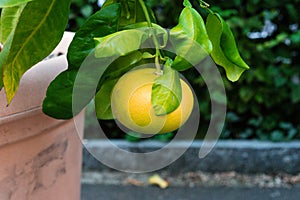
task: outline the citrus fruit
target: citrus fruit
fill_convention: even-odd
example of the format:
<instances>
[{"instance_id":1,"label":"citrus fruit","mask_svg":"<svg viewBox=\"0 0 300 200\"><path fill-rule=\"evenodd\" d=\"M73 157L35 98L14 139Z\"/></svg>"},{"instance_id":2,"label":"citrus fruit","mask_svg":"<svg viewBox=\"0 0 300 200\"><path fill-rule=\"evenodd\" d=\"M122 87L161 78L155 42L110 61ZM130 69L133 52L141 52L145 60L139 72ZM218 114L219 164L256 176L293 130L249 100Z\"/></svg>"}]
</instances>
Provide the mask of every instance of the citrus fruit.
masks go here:
<instances>
[{"instance_id":1,"label":"citrus fruit","mask_svg":"<svg viewBox=\"0 0 300 200\"><path fill-rule=\"evenodd\" d=\"M152 68L144 68L130 71L120 78L114 87L111 97L111 104L112 112L116 120L126 127L136 132L147 134L165 133L173 131L177 129L186 122L190 115L191 114L194 102L193 94L186 82L180 79L182 90L182 100L177 109L167 115L157 116L152 108L151 99L152 86L154 81L158 76L154 73L156 69Z\"/></svg>"}]
</instances>

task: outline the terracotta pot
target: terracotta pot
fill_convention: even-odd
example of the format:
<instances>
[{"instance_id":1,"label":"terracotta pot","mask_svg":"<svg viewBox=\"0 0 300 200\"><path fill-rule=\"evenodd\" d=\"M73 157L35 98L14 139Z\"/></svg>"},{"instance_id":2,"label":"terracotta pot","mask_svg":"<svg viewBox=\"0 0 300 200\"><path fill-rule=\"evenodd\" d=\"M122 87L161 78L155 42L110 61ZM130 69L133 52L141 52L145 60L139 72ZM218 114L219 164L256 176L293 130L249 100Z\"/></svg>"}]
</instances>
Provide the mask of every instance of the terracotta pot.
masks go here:
<instances>
[{"instance_id":1,"label":"terracotta pot","mask_svg":"<svg viewBox=\"0 0 300 200\"><path fill-rule=\"evenodd\" d=\"M59 56L39 63L27 72L22 79L18 92L11 104L7 108L5 93L4 89L0 93L0 200L39 200L43 199L52 200L80 200L80 185L82 153L82 147L80 138L83 134L83 126L84 114L83 112L77 116L76 126L73 119L68 121L62 120L56 120L47 116L42 113L41 107L45 94L47 88L49 84L57 74L65 69L67 65L66 56ZM73 33L66 33L61 43L56 49L54 53L60 52L65 53L68 46L73 36Z\"/></svg>"}]
</instances>

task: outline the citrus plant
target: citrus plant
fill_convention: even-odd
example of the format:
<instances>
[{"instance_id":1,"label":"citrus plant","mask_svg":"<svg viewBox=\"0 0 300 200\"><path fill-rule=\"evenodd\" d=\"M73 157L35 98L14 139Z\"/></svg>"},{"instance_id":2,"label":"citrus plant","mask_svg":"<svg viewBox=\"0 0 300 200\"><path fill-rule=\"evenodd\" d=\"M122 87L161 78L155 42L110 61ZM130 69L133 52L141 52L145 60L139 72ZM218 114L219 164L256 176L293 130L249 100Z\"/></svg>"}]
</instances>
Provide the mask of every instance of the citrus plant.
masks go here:
<instances>
[{"instance_id":1,"label":"citrus plant","mask_svg":"<svg viewBox=\"0 0 300 200\"><path fill-rule=\"evenodd\" d=\"M122 85L118 85L118 81L126 78L128 71L145 64L152 64L154 71L150 77L151 87L142 86L142 91L151 89L151 108L154 112L153 117L163 116L167 119L185 102L186 92L190 90L180 78L179 72L184 71L200 63L208 56L225 69L227 78L231 81L237 81L243 72L249 68L240 55L233 35L230 28L218 13L212 11L206 2L199 0L199 6L209 14L205 21L200 14L188 0L183 0L184 7L179 17L178 24L169 31L159 25L152 11L143 0L107 0L102 7L87 20L76 33L69 47L67 56L68 62L68 69L60 74L49 86L43 105L43 110L46 114L55 118L68 119L77 114L94 98L96 103L96 110L98 119L114 119L113 107L117 101L125 101L129 98L114 97L114 87L122 91L131 90ZM69 12L70 0L59 1L55 0L23 0L19 1L13 0L7 0L0 3L3 10L1 14L0 41L4 46L0 56L0 71L2 75L0 79L0 86L6 89L8 103L12 100L24 72L51 52L60 39L67 22L67 17ZM74 90L80 91L80 97L74 109ZM84 73L80 73L81 65L88 65L90 70ZM81 79L80 84L75 83L79 76ZM135 111L134 103L128 107ZM173 130L175 126L159 132ZM190 112L188 106L181 106L187 109L186 113ZM138 119L133 123L139 123Z\"/></svg>"}]
</instances>

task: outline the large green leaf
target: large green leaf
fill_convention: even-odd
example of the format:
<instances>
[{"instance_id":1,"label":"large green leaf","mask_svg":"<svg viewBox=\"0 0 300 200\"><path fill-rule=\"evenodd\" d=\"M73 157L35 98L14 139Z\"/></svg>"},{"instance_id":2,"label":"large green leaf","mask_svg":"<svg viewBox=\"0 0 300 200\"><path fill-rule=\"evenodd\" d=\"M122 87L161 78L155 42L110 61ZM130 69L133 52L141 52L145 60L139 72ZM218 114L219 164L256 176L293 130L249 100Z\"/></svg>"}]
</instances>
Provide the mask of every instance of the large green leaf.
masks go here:
<instances>
[{"instance_id":1,"label":"large green leaf","mask_svg":"<svg viewBox=\"0 0 300 200\"><path fill-rule=\"evenodd\" d=\"M111 103L107 100L110 96L102 96L101 93L105 92L106 95L108 83L119 78L122 74L122 69L125 74L124 68L128 70L128 66L137 62L141 59L142 55L139 51L123 58L118 58L112 62L111 59L95 59L92 53L84 62L83 66L79 69L66 70L55 78L51 83L48 88L45 99L43 103L43 112L52 117L60 119L68 119L79 113L94 97L98 90L101 90L100 95L104 102L96 102L97 104L104 103L100 109L109 108ZM114 73L114 64L119 64L116 66L116 73ZM98 82L102 76L103 81ZM98 117L103 115L98 113ZM105 115L106 119L109 116ZM125 60L128 62L121 62ZM109 110L105 113L108 114Z\"/></svg>"},{"instance_id":2,"label":"large green leaf","mask_svg":"<svg viewBox=\"0 0 300 200\"><path fill-rule=\"evenodd\" d=\"M164 67L163 73L164 74L155 79L155 80L152 86L151 101L155 114L159 116L168 114L174 111L180 104L182 97L181 85L179 76L178 72L174 70L171 68L172 62L169 58L168 60Z\"/></svg>"},{"instance_id":3,"label":"large green leaf","mask_svg":"<svg viewBox=\"0 0 300 200\"><path fill-rule=\"evenodd\" d=\"M46 97L43 103L43 112L48 115L55 118L62 119L69 119L78 114L94 97L97 91L97 87L99 80L101 76L104 72L107 66L111 63L111 59L95 59L91 53L80 69L67 70L58 75L50 84L47 90Z\"/></svg>"},{"instance_id":4,"label":"large green leaf","mask_svg":"<svg viewBox=\"0 0 300 200\"><path fill-rule=\"evenodd\" d=\"M91 61L89 66L85 65L83 69L79 71L77 69L71 70L67 70L59 74L50 84L48 88L46 93L46 97L43 103L43 112L48 115L54 118L63 119L69 119L76 115L94 98L96 91L97 85L99 81L100 74L102 73L101 68L98 67L100 63L105 63L94 59L90 57L94 61Z\"/></svg>"},{"instance_id":5,"label":"large green leaf","mask_svg":"<svg viewBox=\"0 0 300 200\"><path fill-rule=\"evenodd\" d=\"M56 77L54 81L52 81L48 88L43 104L43 112L48 115L55 118L64 119L68 119L73 117L72 104L72 98L73 88L76 76L77 76L77 71L75 70L69 70L61 73Z\"/></svg>"},{"instance_id":6,"label":"large green leaf","mask_svg":"<svg viewBox=\"0 0 300 200\"><path fill-rule=\"evenodd\" d=\"M55 0L46 0L42 1L33 1L26 4L19 17L18 22L13 32L11 44L8 55L2 65L3 75L3 81L6 92L8 104L11 101L18 88L19 83L22 76L27 70L51 53L61 39L67 23L68 19L70 4L70 0L63 1ZM1 29L5 28L3 25Z\"/></svg>"},{"instance_id":7,"label":"large green leaf","mask_svg":"<svg viewBox=\"0 0 300 200\"><path fill-rule=\"evenodd\" d=\"M120 4L113 4L102 9L91 16L82 26L76 33L69 47L68 51L68 55L69 68L79 68L84 60L90 53L95 47L94 37L103 37L112 33L116 32L118 29L118 20L120 13Z\"/></svg>"},{"instance_id":8,"label":"large green leaf","mask_svg":"<svg viewBox=\"0 0 300 200\"><path fill-rule=\"evenodd\" d=\"M32 0L1 0L0 3L0 8L3 7L11 7L16 6L30 1L34 1Z\"/></svg>"},{"instance_id":9,"label":"large green leaf","mask_svg":"<svg viewBox=\"0 0 300 200\"><path fill-rule=\"evenodd\" d=\"M112 62L105 71L101 78L101 79L98 86L99 90L97 93L95 98L96 114L99 119L113 119L113 116L111 110L111 103L110 98L112 90L118 79L127 72L131 69L136 66L137 63L142 60L143 56L142 52L136 51L124 56L120 57Z\"/></svg>"},{"instance_id":10,"label":"large green leaf","mask_svg":"<svg viewBox=\"0 0 300 200\"><path fill-rule=\"evenodd\" d=\"M226 73L228 79L232 81L237 81L241 75L245 70L249 69L249 67L240 56L234 37L229 27L219 14L215 13L210 13L207 18L206 26L210 40L211 40L213 45L213 49L211 55L216 64L221 66L225 69Z\"/></svg>"},{"instance_id":11,"label":"large green leaf","mask_svg":"<svg viewBox=\"0 0 300 200\"><path fill-rule=\"evenodd\" d=\"M98 58L102 58L116 56L123 56L127 54L140 48L141 44L146 40L148 35L144 31L140 30L137 30L131 29L129 30L125 30L114 33L104 37L99 38L95 38L95 40L97 44L95 50L95 57Z\"/></svg>"},{"instance_id":12,"label":"large green leaf","mask_svg":"<svg viewBox=\"0 0 300 200\"><path fill-rule=\"evenodd\" d=\"M113 119L113 116L111 108L111 93L114 87L118 80L119 79L113 79L115 80L110 80L105 82L97 93L95 97L95 105L96 115L98 119L108 120L109 119Z\"/></svg>"},{"instance_id":13,"label":"large green leaf","mask_svg":"<svg viewBox=\"0 0 300 200\"><path fill-rule=\"evenodd\" d=\"M212 49L212 45L210 40L206 31L205 24L200 14L196 10L192 8L191 4L187 1L184 1L186 7L182 11L179 18L179 22L177 26L176 26L170 30L170 38L171 42L175 49L177 55L175 59L172 67L178 70L185 70L191 67L191 64L195 65L199 63L202 59L208 56Z\"/></svg>"},{"instance_id":14,"label":"large green leaf","mask_svg":"<svg viewBox=\"0 0 300 200\"><path fill-rule=\"evenodd\" d=\"M118 27L117 26L120 8L120 4L114 4L104 8L92 15L76 33L70 45L68 52L68 58L69 66L68 70L56 77L49 86L47 92L46 97L43 103L43 112L52 117L60 119L67 119L71 118L82 110L95 95L96 89L100 78L102 74L111 61L100 59L95 59L94 54L95 43L94 38L96 36L104 36L116 32ZM75 90L77 94L73 94ZM65 109L61 109L62 106Z\"/></svg>"}]
</instances>

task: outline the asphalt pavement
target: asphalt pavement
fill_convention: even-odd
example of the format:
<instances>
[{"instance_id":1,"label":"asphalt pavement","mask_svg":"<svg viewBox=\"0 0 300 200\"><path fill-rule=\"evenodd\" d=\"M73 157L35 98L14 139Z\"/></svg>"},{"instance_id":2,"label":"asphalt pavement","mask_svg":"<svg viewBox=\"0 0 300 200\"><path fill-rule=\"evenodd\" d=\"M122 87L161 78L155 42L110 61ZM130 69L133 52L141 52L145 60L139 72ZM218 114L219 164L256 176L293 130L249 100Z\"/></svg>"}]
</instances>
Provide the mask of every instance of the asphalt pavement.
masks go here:
<instances>
[{"instance_id":1,"label":"asphalt pavement","mask_svg":"<svg viewBox=\"0 0 300 200\"><path fill-rule=\"evenodd\" d=\"M170 187L166 189L161 189L155 186L148 186L140 187L129 185L125 185L120 186L116 185L90 184L82 184L81 200L300 200L300 187L284 188L265 188L253 187L249 188L243 187L244 188L232 187Z\"/></svg>"}]
</instances>

